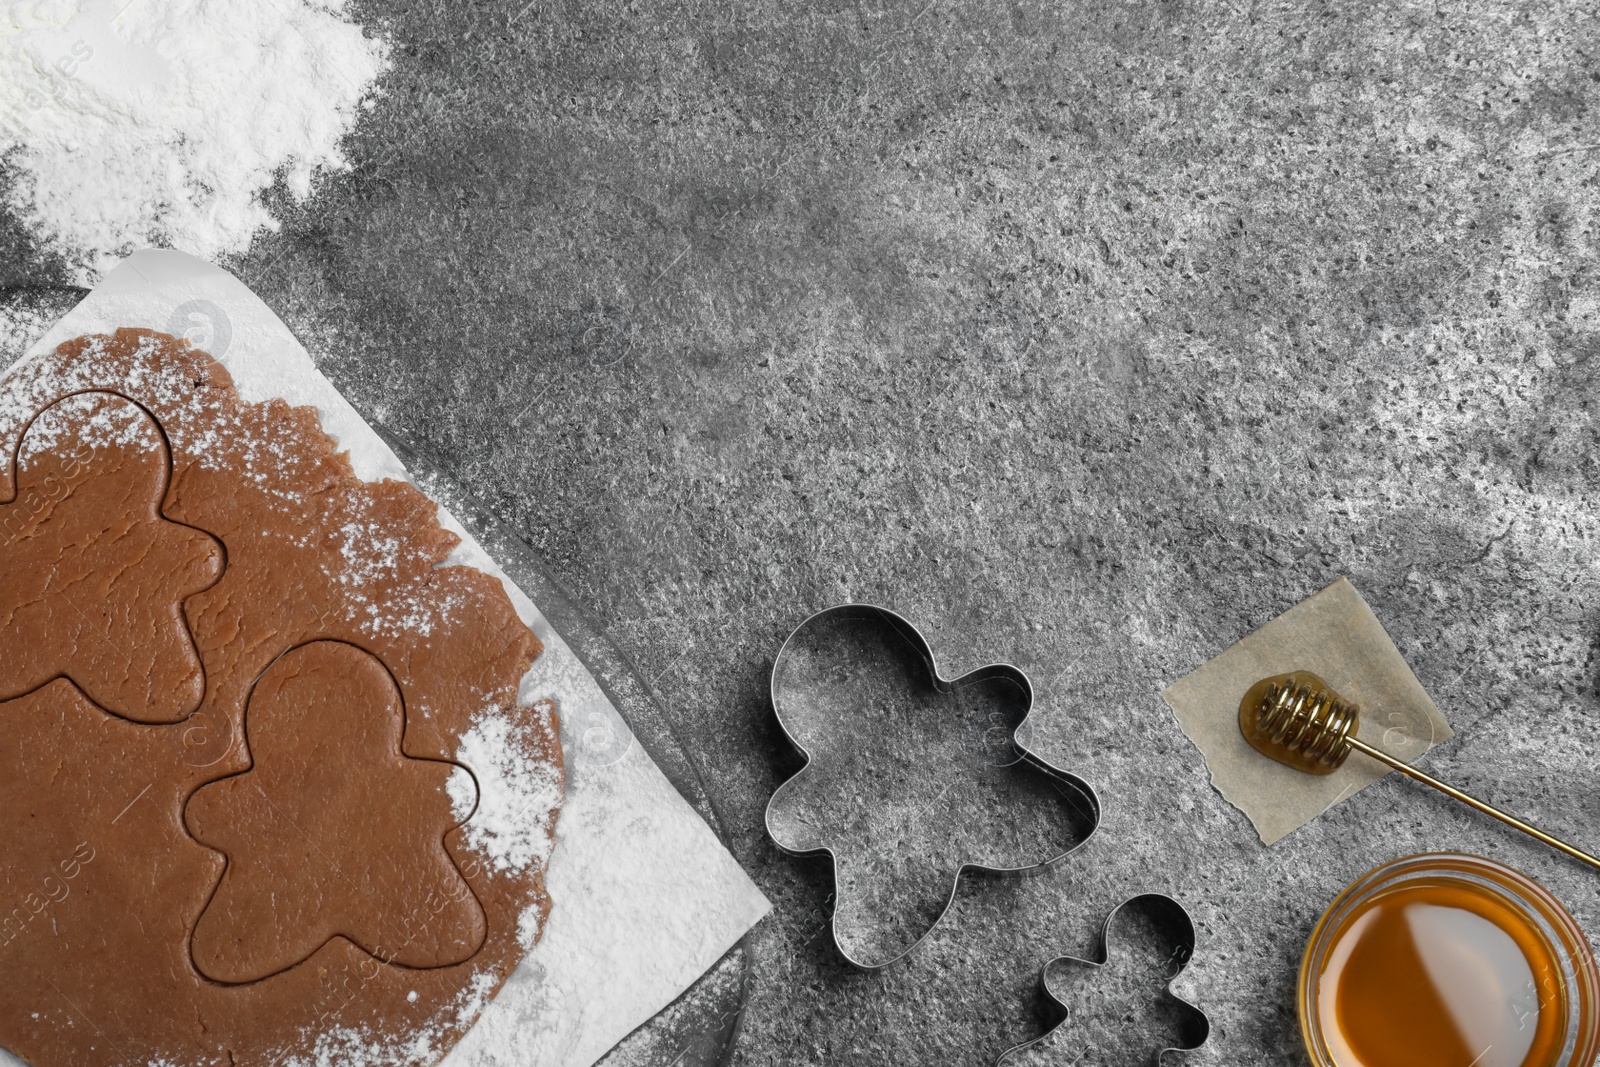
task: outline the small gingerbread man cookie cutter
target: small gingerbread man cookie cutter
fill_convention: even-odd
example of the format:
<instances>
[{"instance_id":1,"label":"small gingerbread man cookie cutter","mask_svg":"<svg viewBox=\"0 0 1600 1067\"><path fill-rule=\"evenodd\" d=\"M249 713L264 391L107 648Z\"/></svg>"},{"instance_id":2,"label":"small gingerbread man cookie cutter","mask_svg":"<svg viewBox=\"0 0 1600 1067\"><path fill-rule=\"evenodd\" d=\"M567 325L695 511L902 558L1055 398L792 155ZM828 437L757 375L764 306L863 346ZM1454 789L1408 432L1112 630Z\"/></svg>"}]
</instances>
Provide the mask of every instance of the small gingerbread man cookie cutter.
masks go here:
<instances>
[{"instance_id":1,"label":"small gingerbread man cookie cutter","mask_svg":"<svg viewBox=\"0 0 1600 1067\"><path fill-rule=\"evenodd\" d=\"M1006 1067L1014 1055L1047 1042L1071 1022L1071 1009L1049 986L1048 975L1058 964L1069 963L1094 971L1105 967L1112 958L1115 923L1124 909L1139 908L1157 926L1173 949L1167 963L1170 968L1168 980L1160 986L1164 996L1187 1012L1192 1030L1187 1036L1193 1043L1164 1046L1153 1050L1146 1063L1159 1067L1166 1053L1194 1051L1204 1045L1209 1038L1211 1026L1209 1018L1203 1010L1174 993L1171 987L1193 956L1197 940L1193 921L1186 909L1172 897L1159 893L1143 893L1126 899L1109 913L1101 930L1101 960L1091 960L1065 955L1053 958L1040 969L1040 984L1045 996L1063 1012L1063 1018L1039 1037L1008 1048L995 1061L997 1067Z\"/></svg>"},{"instance_id":2,"label":"small gingerbread man cookie cutter","mask_svg":"<svg viewBox=\"0 0 1600 1067\"><path fill-rule=\"evenodd\" d=\"M782 830L774 826L773 812L787 791L813 765L813 756L783 717L788 695L784 667L798 641L820 625L845 620L881 626L894 633L922 660L933 688L944 695L963 688L997 680L1016 687L1026 711L1014 727L1004 731L1008 760L995 766L1026 765L1048 777L1085 824L1074 843L1036 862L1013 866L999 866L964 860L956 870L937 916L905 948L882 960L866 960L851 952L840 937L838 919L840 910L838 898L828 924L835 947L847 962L864 971L879 971L892 965L916 950L942 922L954 904L962 877L970 871L1007 876L1028 876L1040 873L1081 849L1097 831L1101 816L1100 798L1086 781L1030 750L1024 742L1033 706L1034 691L1026 673L1009 662L985 665L953 680L941 675L933 650L914 624L890 609L868 604L845 604L817 611L797 626L781 646L771 672L770 692L778 724L785 738L803 758L803 765L776 790L766 809L764 821L768 836L781 851L794 856L828 856L836 893L844 893L836 850L826 845L807 847L786 843Z\"/></svg>"}]
</instances>

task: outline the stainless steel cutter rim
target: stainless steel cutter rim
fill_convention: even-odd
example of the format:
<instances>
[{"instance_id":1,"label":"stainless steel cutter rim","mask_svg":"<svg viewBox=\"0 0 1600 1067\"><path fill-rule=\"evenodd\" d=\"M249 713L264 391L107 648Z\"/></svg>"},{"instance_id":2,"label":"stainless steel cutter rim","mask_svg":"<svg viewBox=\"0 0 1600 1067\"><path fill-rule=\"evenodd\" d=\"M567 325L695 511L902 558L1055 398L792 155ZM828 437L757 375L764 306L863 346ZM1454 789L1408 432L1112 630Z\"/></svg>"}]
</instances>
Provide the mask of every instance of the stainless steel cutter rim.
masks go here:
<instances>
[{"instance_id":1,"label":"stainless steel cutter rim","mask_svg":"<svg viewBox=\"0 0 1600 1067\"><path fill-rule=\"evenodd\" d=\"M1021 668L1005 662L983 665L952 681L942 677L933 650L916 626L893 610L876 605L850 603L823 608L806 617L786 637L775 658L769 680L769 694L780 729L786 739L801 755L805 762L775 790L764 811L764 823L769 839L785 854L800 857L827 855L834 887L834 904L828 927L836 949L847 962L864 971L882 971L909 955L939 927L955 902L961 878L970 871L1003 876L1032 876L1071 856L1089 842L1098 831L1103 814L1098 795L1087 781L1039 756L1017 740L1017 735L1033 716L1035 695L1030 679ZM1003 675L1022 685L1029 709L1012 732L1012 740L1023 760L1078 794L1088 805L1091 824L1083 838L1068 848L1037 863L1010 867L991 866L974 862L963 862L952 877L949 893L936 918L910 944L889 959L875 963L857 959L841 943L838 930L838 859L833 849L827 846L806 850L787 848L772 830L772 807L784 790L810 766L814 757L789 730L777 702L777 670L795 637L818 618L838 614L876 615L889 623L916 646L927 665L936 690L949 693L963 686Z\"/></svg>"},{"instance_id":2,"label":"stainless steel cutter rim","mask_svg":"<svg viewBox=\"0 0 1600 1067\"><path fill-rule=\"evenodd\" d=\"M1117 917L1127 905L1146 900L1156 900L1168 903L1182 920L1186 954L1177 972L1162 987L1167 996L1195 1012L1201 1021L1202 1027L1197 1043L1190 1046L1165 1046L1154 1051L1150 1061L1159 1066L1168 1052L1188 1052L1203 1047L1209 1039L1212 1023L1204 1010L1173 992L1171 988L1193 957L1197 944L1197 935L1192 917L1181 903L1163 892L1137 893L1125 899L1111 910L1101 927L1101 959L1097 961L1066 955L1056 956L1046 962L1040 970L1040 983L1046 995L1067 1013L1064 1018L1038 1037L1008 1048L998 1056L994 1064L998 1067L1012 1054L1045 1042L1071 1021L1071 1009L1050 990L1046 977L1052 967L1064 961L1098 969L1110 962L1113 926Z\"/></svg>"}]
</instances>

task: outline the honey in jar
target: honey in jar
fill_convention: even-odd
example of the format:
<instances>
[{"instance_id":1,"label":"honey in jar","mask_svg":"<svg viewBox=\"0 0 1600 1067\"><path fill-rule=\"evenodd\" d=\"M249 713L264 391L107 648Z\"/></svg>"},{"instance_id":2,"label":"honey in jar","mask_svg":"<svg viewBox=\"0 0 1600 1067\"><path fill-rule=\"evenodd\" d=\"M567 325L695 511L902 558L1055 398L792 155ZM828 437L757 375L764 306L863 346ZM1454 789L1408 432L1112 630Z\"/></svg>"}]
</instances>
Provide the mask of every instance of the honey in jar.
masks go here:
<instances>
[{"instance_id":1,"label":"honey in jar","mask_svg":"<svg viewBox=\"0 0 1600 1067\"><path fill-rule=\"evenodd\" d=\"M1476 857L1423 856L1400 861L1405 876L1385 879L1381 868L1356 883L1330 909L1315 933L1302 970L1301 1016L1314 1062L1331 1067L1541 1067L1592 1062L1578 1057L1594 1042L1593 1000L1595 967L1585 939L1560 904L1525 876Z\"/></svg>"}]
</instances>

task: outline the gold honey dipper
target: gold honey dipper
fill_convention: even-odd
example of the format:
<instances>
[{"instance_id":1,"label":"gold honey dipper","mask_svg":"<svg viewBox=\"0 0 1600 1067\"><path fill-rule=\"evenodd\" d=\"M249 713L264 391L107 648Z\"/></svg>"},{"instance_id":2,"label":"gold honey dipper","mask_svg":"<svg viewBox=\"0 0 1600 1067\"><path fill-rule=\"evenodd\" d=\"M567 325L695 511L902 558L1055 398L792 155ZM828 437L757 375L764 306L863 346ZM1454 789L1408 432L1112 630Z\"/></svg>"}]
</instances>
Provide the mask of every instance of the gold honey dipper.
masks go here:
<instances>
[{"instance_id":1,"label":"gold honey dipper","mask_svg":"<svg viewBox=\"0 0 1600 1067\"><path fill-rule=\"evenodd\" d=\"M1600 860L1518 819L1472 797L1354 737L1359 721L1359 707L1339 697L1321 678L1308 672L1297 671L1260 680L1247 691L1240 705L1239 724L1245 739L1260 753L1280 763L1311 774L1326 775L1340 768L1353 750L1359 752L1507 824L1588 865L1600 869Z\"/></svg>"}]
</instances>

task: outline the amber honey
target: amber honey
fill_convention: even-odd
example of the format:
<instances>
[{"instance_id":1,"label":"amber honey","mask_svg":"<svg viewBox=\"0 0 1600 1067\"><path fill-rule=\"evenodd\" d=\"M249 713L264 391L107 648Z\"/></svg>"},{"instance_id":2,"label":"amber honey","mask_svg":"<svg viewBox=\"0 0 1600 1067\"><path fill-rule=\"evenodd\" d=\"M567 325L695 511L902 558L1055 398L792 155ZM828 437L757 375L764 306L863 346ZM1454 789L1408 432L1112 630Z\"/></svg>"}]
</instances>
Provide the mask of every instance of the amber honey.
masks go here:
<instances>
[{"instance_id":1,"label":"amber honey","mask_svg":"<svg viewBox=\"0 0 1600 1067\"><path fill-rule=\"evenodd\" d=\"M1549 1063L1563 1036L1565 1007L1553 952L1536 929L1505 903L1453 884L1413 884L1372 899L1348 918L1323 971L1318 1011L1335 1060L1344 1067L1527 1067Z\"/></svg>"},{"instance_id":2,"label":"amber honey","mask_svg":"<svg viewBox=\"0 0 1600 1067\"><path fill-rule=\"evenodd\" d=\"M1367 874L1335 901L1314 934L1301 971L1301 1022L1314 1063L1328 1067L1554 1067L1592 1063L1600 1036L1595 1025L1596 968L1585 938L1556 900L1525 876L1474 856L1412 856Z\"/></svg>"}]
</instances>

